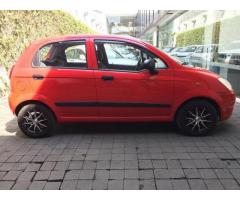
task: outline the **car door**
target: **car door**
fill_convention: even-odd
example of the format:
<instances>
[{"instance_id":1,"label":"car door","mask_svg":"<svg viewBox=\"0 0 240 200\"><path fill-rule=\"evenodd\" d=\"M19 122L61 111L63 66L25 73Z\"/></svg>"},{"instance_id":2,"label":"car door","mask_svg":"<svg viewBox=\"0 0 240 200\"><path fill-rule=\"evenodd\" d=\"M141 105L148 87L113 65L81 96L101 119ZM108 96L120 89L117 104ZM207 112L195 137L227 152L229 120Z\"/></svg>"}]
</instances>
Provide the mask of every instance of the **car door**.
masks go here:
<instances>
[{"instance_id":1,"label":"car door","mask_svg":"<svg viewBox=\"0 0 240 200\"><path fill-rule=\"evenodd\" d=\"M173 75L173 71L169 68L166 65L163 61L144 48L133 44L120 41L96 40L95 39L94 44L97 60L95 64L99 67L94 72L96 81L97 95L97 99L99 106L100 117L103 119L114 118L120 120L126 118L133 120L146 119L152 120L166 117L170 114L173 97L173 83L172 79ZM150 74L148 70L141 70L137 68L142 62L150 56L155 57L157 62L156 64L158 68L158 74Z\"/></svg>"},{"instance_id":2,"label":"car door","mask_svg":"<svg viewBox=\"0 0 240 200\"><path fill-rule=\"evenodd\" d=\"M98 116L98 112L96 107L89 106L89 102L96 102L96 90L93 70L89 67L90 57L88 41L84 40L77 41L70 41L58 42L46 45L39 50L35 66L32 69L33 78L32 81L32 85L35 89L35 94L46 97L48 102L54 106L60 120L67 121L79 120Z\"/></svg>"}]
</instances>

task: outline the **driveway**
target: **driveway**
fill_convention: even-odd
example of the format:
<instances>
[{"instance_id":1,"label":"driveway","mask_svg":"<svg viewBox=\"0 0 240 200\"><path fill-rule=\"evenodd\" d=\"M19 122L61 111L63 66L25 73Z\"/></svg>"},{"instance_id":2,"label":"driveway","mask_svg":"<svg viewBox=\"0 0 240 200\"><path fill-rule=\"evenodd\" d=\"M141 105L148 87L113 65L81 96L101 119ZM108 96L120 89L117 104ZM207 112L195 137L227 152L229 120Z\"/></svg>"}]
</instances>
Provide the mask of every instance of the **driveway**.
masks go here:
<instances>
[{"instance_id":1,"label":"driveway","mask_svg":"<svg viewBox=\"0 0 240 200\"><path fill-rule=\"evenodd\" d=\"M163 123L134 123L130 124L122 123L109 124L91 123L69 124L59 126L51 137L40 139L32 139L25 136L18 129L16 120L8 108L6 99L0 99L0 189L240 189L240 104L236 104L232 118L227 121L220 123L211 135L204 137L190 137L179 134L171 124Z\"/></svg>"}]
</instances>

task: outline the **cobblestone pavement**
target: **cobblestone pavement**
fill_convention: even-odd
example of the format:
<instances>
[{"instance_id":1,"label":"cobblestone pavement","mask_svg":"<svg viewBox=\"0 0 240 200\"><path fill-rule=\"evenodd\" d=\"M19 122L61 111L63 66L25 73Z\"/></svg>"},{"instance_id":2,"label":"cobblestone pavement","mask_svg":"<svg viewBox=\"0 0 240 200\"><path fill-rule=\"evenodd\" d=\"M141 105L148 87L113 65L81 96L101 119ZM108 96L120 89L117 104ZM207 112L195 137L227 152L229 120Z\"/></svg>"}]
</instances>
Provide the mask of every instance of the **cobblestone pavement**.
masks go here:
<instances>
[{"instance_id":1,"label":"cobblestone pavement","mask_svg":"<svg viewBox=\"0 0 240 200\"><path fill-rule=\"evenodd\" d=\"M227 121L218 124L217 128L211 135L204 137L190 137L179 134L171 124L146 123L118 124L100 124L94 123L82 124L71 124L59 126L52 137L40 139L32 139L25 136L18 130L16 120L8 109L7 100L1 101L0 106L0 189L147 189L240 189L240 104L236 105L232 118Z\"/></svg>"}]
</instances>

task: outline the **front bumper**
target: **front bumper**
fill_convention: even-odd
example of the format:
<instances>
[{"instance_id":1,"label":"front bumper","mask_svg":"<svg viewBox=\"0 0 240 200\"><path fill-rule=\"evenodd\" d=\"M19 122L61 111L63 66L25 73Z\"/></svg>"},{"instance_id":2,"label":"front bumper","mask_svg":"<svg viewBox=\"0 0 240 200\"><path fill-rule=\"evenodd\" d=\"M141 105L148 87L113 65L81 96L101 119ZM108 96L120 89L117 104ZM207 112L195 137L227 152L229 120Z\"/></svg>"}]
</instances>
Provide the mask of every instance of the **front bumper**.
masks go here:
<instances>
[{"instance_id":1,"label":"front bumper","mask_svg":"<svg viewBox=\"0 0 240 200\"><path fill-rule=\"evenodd\" d=\"M236 100L236 95L232 92L227 94L221 95L222 97L222 101L223 103L222 102L221 113L221 120L225 120L231 117L234 107Z\"/></svg>"}]
</instances>

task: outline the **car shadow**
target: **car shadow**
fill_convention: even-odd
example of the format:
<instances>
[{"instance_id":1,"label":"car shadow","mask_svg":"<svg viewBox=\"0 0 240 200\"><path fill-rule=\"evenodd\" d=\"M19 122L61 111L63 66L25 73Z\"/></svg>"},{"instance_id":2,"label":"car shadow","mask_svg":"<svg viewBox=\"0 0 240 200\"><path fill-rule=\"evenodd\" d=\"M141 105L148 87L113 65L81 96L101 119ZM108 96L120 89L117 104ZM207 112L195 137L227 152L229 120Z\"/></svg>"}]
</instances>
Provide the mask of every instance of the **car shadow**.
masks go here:
<instances>
[{"instance_id":1,"label":"car shadow","mask_svg":"<svg viewBox=\"0 0 240 200\"><path fill-rule=\"evenodd\" d=\"M181 134L177 129L174 123L152 122L132 122L126 123L118 122L120 123L92 122L82 122L78 123L66 123L57 125L56 129L53 131L52 135L59 136L64 135L75 134L73 135L81 134L85 135L102 134L118 134L127 135L146 134L150 134L173 135L181 135ZM236 126L230 121L226 121L224 122L218 123L216 128L211 132L210 136L225 136L231 133L235 133L237 130ZM17 124L17 120L16 117L8 121L5 125L5 130L8 132L20 137L27 137L22 133Z\"/></svg>"}]
</instances>

